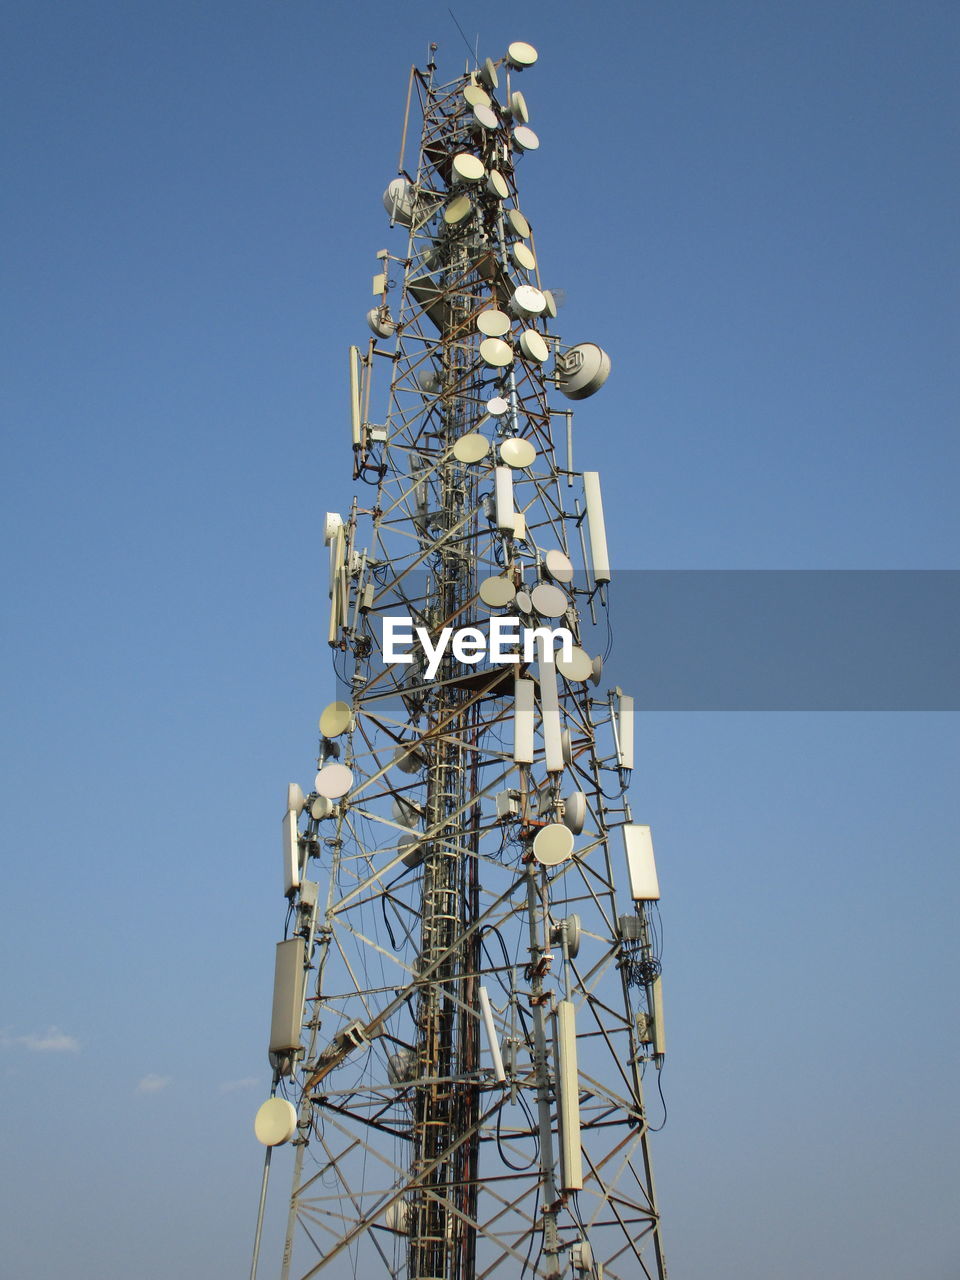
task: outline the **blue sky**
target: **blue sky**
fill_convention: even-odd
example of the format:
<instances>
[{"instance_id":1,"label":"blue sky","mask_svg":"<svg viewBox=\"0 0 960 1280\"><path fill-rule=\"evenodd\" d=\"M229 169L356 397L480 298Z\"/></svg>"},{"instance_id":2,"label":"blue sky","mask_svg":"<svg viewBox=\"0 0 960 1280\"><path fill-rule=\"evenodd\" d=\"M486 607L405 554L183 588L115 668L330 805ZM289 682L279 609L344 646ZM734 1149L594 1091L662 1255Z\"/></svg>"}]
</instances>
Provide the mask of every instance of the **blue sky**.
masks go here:
<instances>
[{"instance_id":1,"label":"blue sky","mask_svg":"<svg viewBox=\"0 0 960 1280\"><path fill-rule=\"evenodd\" d=\"M376 251L390 242L379 196L395 170L408 67L437 39L442 72L459 73L468 52L444 4L329 6L317 0L152 5L36 0L3 16L3 376L4 722L2 772L6 861L0 1061L6 1136L0 1251L17 1279L231 1279L247 1268L261 1164L251 1119L270 1082L265 1056L274 942L282 930L278 838L286 781L310 779L317 714L334 690L323 634L322 514L350 501L345 349L362 335ZM578 463L602 471L612 554L624 568L955 568L958 539L958 9L948 2L647 3L453 6L483 56L525 38L542 54L522 84L542 148L523 162L522 193L546 283L566 291L563 338L601 342L615 362L608 386L576 413ZM664 901L669 1123L654 1148L671 1275L737 1280L957 1275L955 939L958 725L956 714L656 714L640 716L634 814L654 827Z\"/></svg>"}]
</instances>

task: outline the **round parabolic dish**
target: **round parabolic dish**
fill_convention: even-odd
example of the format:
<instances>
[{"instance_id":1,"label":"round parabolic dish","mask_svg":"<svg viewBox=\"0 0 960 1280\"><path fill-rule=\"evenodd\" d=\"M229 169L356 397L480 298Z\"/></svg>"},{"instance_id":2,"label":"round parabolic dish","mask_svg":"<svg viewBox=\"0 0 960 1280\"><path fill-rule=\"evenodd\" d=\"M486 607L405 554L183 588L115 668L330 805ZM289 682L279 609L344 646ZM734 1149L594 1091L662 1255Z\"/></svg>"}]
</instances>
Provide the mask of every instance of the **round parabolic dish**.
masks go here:
<instances>
[{"instance_id":1,"label":"round parabolic dish","mask_svg":"<svg viewBox=\"0 0 960 1280\"><path fill-rule=\"evenodd\" d=\"M513 130L514 142L524 151L532 151L538 149L540 145L538 135L527 125L520 125Z\"/></svg>"},{"instance_id":2,"label":"round parabolic dish","mask_svg":"<svg viewBox=\"0 0 960 1280\"><path fill-rule=\"evenodd\" d=\"M498 170L490 170L488 174L487 183L487 188L489 192L502 200L507 198L509 194L509 188L505 178Z\"/></svg>"},{"instance_id":3,"label":"round parabolic dish","mask_svg":"<svg viewBox=\"0 0 960 1280\"><path fill-rule=\"evenodd\" d=\"M463 221L472 211L472 204L467 194L459 194L446 207L443 214L444 222L450 225L455 225Z\"/></svg>"},{"instance_id":4,"label":"round parabolic dish","mask_svg":"<svg viewBox=\"0 0 960 1280\"><path fill-rule=\"evenodd\" d=\"M551 578L558 582L567 583L573 581L574 571L572 563L564 553L557 549L549 549L545 557L545 567Z\"/></svg>"},{"instance_id":5,"label":"round parabolic dish","mask_svg":"<svg viewBox=\"0 0 960 1280\"><path fill-rule=\"evenodd\" d=\"M548 290L543 291L546 305L545 310L547 315L553 319L557 318L558 310L556 299L552 291Z\"/></svg>"},{"instance_id":6,"label":"round parabolic dish","mask_svg":"<svg viewBox=\"0 0 960 1280\"><path fill-rule=\"evenodd\" d=\"M501 608L513 602L516 596L516 590L513 583L508 579L501 576L493 576L485 579L480 583L479 594L482 601L490 608Z\"/></svg>"},{"instance_id":7,"label":"round parabolic dish","mask_svg":"<svg viewBox=\"0 0 960 1280\"><path fill-rule=\"evenodd\" d=\"M476 123L484 129L491 130L495 130L498 126L498 120L496 114L490 106L479 104L474 106L473 113Z\"/></svg>"},{"instance_id":8,"label":"round parabolic dish","mask_svg":"<svg viewBox=\"0 0 960 1280\"><path fill-rule=\"evenodd\" d=\"M515 602L517 607L520 612L524 614L529 614L532 609L532 602L530 594L527 591L521 590L517 592Z\"/></svg>"},{"instance_id":9,"label":"round parabolic dish","mask_svg":"<svg viewBox=\"0 0 960 1280\"><path fill-rule=\"evenodd\" d=\"M568 600L566 594L557 586L547 583L540 583L531 591L531 597L533 608L541 616L549 618L559 618L565 614L568 606Z\"/></svg>"},{"instance_id":10,"label":"round parabolic dish","mask_svg":"<svg viewBox=\"0 0 960 1280\"><path fill-rule=\"evenodd\" d=\"M512 321L507 314L495 308L488 308L478 313L476 320L476 326L479 332L488 337L502 337L510 331Z\"/></svg>"},{"instance_id":11,"label":"round parabolic dish","mask_svg":"<svg viewBox=\"0 0 960 1280\"><path fill-rule=\"evenodd\" d=\"M352 713L350 704L338 700L328 705L322 713L319 722L319 728L322 735L328 738L334 738L345 732L351 723Z\"/></svg>"},{"instance_id":12,"label":"round parabolic dish","mask_svg":"<svg viewBox=\"0 0 960 1280\"><path fill-rule=\"evenodd\" d=\"M480 355L487 364L493 367L505 367L513 362L514 354L512 346L501 338L489 337L483 340L480 345Z\"/></svg>"},{"instance_id":13,"label":"round parabolic dish","mask_svg":"<svg viewBox=\"0 0 960 1280\"><path fill-rule=\"evenodd\" d=\"M289 783L287 793L287 807L288 811L293 811L300 815L305 806L305 798L302 789L298 783Z\"/></svg>"},{"instance_id":14,"label":"round parabolic dish","mask_svg":"<svg viewBox=\"0 0 960 1280\"><path fill-rule=\"evenodd\" d=\"M471 432L459 437L454 444L453 453L457 460L466 463L472 463L480 461L489 451L489 442L481 433Z\"/></svg>"},{"instance_id":15,"label":"round parabolic dish","mask_svg":"<svg viewBox=\"0 0 960 1280\"><path fill-rule=\"evenodd\" d=\"M592 677L593 663L589 655L579 646L573 646L570 658L565 660L559 650L555 660L558 671L569 680L580 682L585 682Z\"/></svg>"},{"instance_id":16,"label":"round parabolic dish","mask_svg":"<svg viewBox=\"0 0 960 1280\"><path fill-rule=\"evenodd\" d=\"M470 84L465 87L463 91L463 96L466 102L473 107L480 106L490 107L490 98L486 91L480 86L476 84Z\"/></svg>"},{"instance_id":17,"label":"round parabolic dish","mask_svg":"<svg viewBox=\"0 0 960 1280\"><path fill-rule=\"evenodd\" d=\"M502 461L507 465L513 468L527 468L532 465L537 456L535 447L529 440L519 437L511 437L502 442L499 450Z\"/></svg>"},{"instance_id":18,"label":"round parabolic dish","mask_svg":"<svg viewBox=\"0 0 960 1280\"><path fill-rule=\"evenodd\" d=\"M425 760L418 750L411 744L407 746L399 746L394 752L394 764L403 772L407 774L416 774L425 765Z\"/></svg>"},{"instance_id":19,"label":"round parabolic dish","mask_svg":"<svg viewBox=\"0 0 960 1280\"><path fill-rule=\"evenodd\" d=\"M511 309L520 316L529 317L540 315L545 309L545 300L541 291L533 286L529 285L520 285L513 294L510 305Z\"/></svg>"},{"instance_id":20,"label":"round parabolic dish","mask_svg":"<svg viewBox=\"0 0 960 1280\"><path fill-rule=\"evenodd\" d=\"M529 114L524 96L519 90L511 94L510 101L510 105L511 113L520 123L526 125L529 121Z\"/></svg>"},{"instance_id":21,"label":"round parabolic dish","mask_svg":"<svg viewBox=\"0 0 960 1280\"><path fill-rule=\"evenodd\" d=\"M383 203L386 210L398 224L409 227L412 223L415 203L414 189L407 179L399 177L392 180L383 195Z\"/></svg>"},{"instance_id":22,"label":"round parabolic dish","mask_svg":"<svg viewBox=\"0 0 960 1280\"><path fill-rule=\"evenodd\" d=\"M316 775L314 789L318 795L332 799L339 799L348 793L353 785L353 773L347 766L337 763L331 763L323 766Z\"/></svg>"},{"instance_id":23,"label":"round parabolic dish","mask_svg":"<svg viewBox=\"0 0 960 1280\"><path fill-rule=\"evenodd\" d=\"M507 53L507 59L511 66L518 70L531 66L536 63L538 56L536 48L527 42L517 41L509 43Z\"/></svg>"},{"instance_id":24,"label":"round parabolic dish","mask_svg":"<svg viewBox=\"0 0 960 1280\"><path fill-rule=\"evenodd\" d=\"M521 240L513 244L511 248L511 255L516 265L521 269L527 271L533 271L536 266L536 257L532 250L525 244Z\"/></svg>"},{"instance_id":25,"label":"round parabolic dish","mask_svg":"<svg viewBox=\"0 0 960 1280\"><path fill-rule=\"evenodd\" d=\"M603 660L602 655L598 655L592 662L592 673L590 678L594 686L599 686L602 676Z\"/></svg>"},{"instance_id":26,"label":"round parabolic dish","mask_svg":"<svg viewBox=\"0 0 960 1280\"><path fill-rule=\"evenodd\" d=\"M453 158L452 163L453 172L461 181L472 182L479 182L485 175L485 170L482 161L473 154L465 152L456 154Z\"/></svg>"},{"instance_id":27,"label":"round parabolic dish","mask_svg":"<svg viewBox=\"0 0 960 1280\"><path fill-rule=\"evenodd\" d=\"M600 389L609 375L611 368L610 358L598 345L591 343L582 343L565 352L562 362L558 362L558 390L568 398L575 400L586 398Z\"/></svg>"},{"instance_id":28,"label":"round parabolic dish","mask_svg":"<svg viewBox=\"0 0 960 1280\"><path fill-rule=\"evenodd\" d=\"M525 329L520 336L519 343L521 350L526 357L538 363L543 363L548 359L549 351L547 343L538 331L531 329Z\"/></svg>"},{"instance_id":29,"label":"round parabolic dish","mask_svg":"<svg viewBox=\"0 0 960 1280\"><path fill-rule=\"evenodd\" d=\"M575 791L564 800L564 823L574 835L581 834L585 822L587 810L586 797L582 791Z\"/></svg>"},{"instance_id":30,"label":"round parabolic dish","mask_svg":"<svg viewBox=\"0 0 960 1280\"><path fill-rule=\"evenodd\" d=\"M574 846L574 834L564 823L549 823L540 829L533 841L533 853L536 860L544 866L554 866L564 861L571 856Z\"/></svg>"},{"instance_id":31,"label":"round parabolic dish","mask_svg":"<svg viewBox=\"0 0 960 1280\"><path fill-rule=\"evenodd\" d=\"M294 1106L288 1100L278 1097L273 1097L262 1104L255 1115L254 1128L257 1140L262 1144L270 1147L279 1145L288 1141L296 1131L297 1123L297 1115Z\"/></svg>"},{"instance_id":32,"label":"round parabolic dish","mask_svg":"<svg viewBox=\"0 0 960 1280\"><path fill-rule=\"evenodd\" d=\"M495 418L500 417L507 413L509 406L508 402L502 397L498 396L494 396L487 401L486 411L491 416Z\"/></svg>"},{"instance_id":33,"label":"round parabolic dish","mask_svg":"<svg viewBox=\"0 0 960 1280\"><path fill-rule=\"evenodd\" d=\"M499 83L498 74L493 60L488 57L485 60L483 68L478 73L479 77L490 89L496 89Z\"/></svg>"},{"instance_id":34,"label":"round parabolic dish","mask_svg":"<svg viewBox=\"0 0 960 1280\"><path fill-rule=\"evenodd\" d=\"M522 238L529 238L531 230L528 221L519 209L514 208L509 210L507 214L507 221L513 232Z\"/></svg>"},{"instance_id":35,"label":"round parabolic dish","mask_svg":"<svg viewBox=\"0 0 960 1280\"><path fill-rule=\"evenodd\" d=\"M312 802L310 808L311 817L316 820L319 821L329 816L333 810L333 805L330 799L322 796L317 796Z\"/></svg>"}]
</instances>

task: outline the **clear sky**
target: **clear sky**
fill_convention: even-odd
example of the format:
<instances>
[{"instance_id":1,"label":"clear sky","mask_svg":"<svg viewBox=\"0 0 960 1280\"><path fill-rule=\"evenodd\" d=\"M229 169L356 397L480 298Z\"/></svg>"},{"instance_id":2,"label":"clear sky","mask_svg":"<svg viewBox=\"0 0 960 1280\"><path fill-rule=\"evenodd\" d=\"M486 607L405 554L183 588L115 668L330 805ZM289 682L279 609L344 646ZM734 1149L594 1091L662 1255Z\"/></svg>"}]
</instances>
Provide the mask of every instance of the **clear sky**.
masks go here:
<instances>
[{"instance_id":1,"label":"clear sky","mask_svg":"<svg viewBox=\"0 0 960 1280\"><path fill-rule=\"evenodd\" d=\"M395 171L408 66L438 40L441 71L458 74L468 53L445 4L37 0L7 7L2 20L3 192L3 900L0 1056L4 1122L0 1273L11 1280L234 1280L248 1268L261 1162L251 1118L270 1086L266 1056L273 945L283 927L278 828L288 780L311 778L317 714L334 690L323 632L322 513L350 502L345 347L363 338L376 251L390 242L380 194ZM483 57L524 38L542 54L522 83L542 148L523 160L522 195L546 282L567 292L558 327L568 341L600 341L615 361L609 384L576 415L578 462L602 471L613 559L628 568L958 568L958 68L960 12L953 0L755 0L507 5L452 6ZM656 713L640 716L634 816L653 825L664 898L668 1124L654 1148L670 1276L716 1280L952 1280L960 1271L956 1197L958 715ZM276 1214L263 1275L278 1272Z\"/></svg>"}]
</instances>

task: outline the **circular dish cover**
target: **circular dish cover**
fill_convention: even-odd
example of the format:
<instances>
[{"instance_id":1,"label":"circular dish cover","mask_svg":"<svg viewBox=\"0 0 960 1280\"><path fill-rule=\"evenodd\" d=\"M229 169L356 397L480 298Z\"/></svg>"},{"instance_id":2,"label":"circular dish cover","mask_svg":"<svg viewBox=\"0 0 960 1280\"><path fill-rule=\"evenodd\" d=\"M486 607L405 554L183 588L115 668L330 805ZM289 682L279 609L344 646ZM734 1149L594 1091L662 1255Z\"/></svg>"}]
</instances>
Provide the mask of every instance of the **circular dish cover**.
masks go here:
<instances>
[{"instance_id":1,"label":"circular dish cover","mask_svg":"<svg viewBox=\"0 0 960 1280\"><path fill-rule=\"evenodd\" d=\"M501 576L487 577L480 583L479 594L482 601L491 608L501 608L513 602L516 596L516 590L513 583L508 579Z\"/></svg>"},{"instance_id":2,"label":"circular dish cover","mask_svg":"<svg viewBox=\"0 0 960 1280\"><path fill-rule=\"evenodd\" d=\"M519 90L511 94L510 101L510 107L512 115L524 125L529 122L529 114L524 96Z\"/></svg>"},{"instance_id":3,"label":"circular dish cover","mask_svg":"<svg viewBox=\"0 0 960 1280\"><path fill-rule=\"evenodd\" d=\"M498 127L498 119L491 107L481 104L473 106L473 114L476 122L485 129L494 130Z\"/></svg>"},{"instance_id":4,"label":"circular dish cover","mask_svg":"<svg viewBox=\"0 0 960 1280\"><path fill-rule=\"evenodd\" d=\"M305 806L305 798L301 787L296 783L288 783L287 800L287 807L288 811L292 810L298 814L302 812Z\"/></svg>"},{"instance_id":5,"label":"circular dish cover","mask_svg":"<svg viewBox=\"0 0 960 1280\"><path fill-rule=\"evenodd\" d=\"M519 437L510 437L501 443L499 452L504 463L513 468L527 468L532 465L537 456L535 447L529 440Z\"/></svg>"},{"instance_id":6,"label":"circular dish cover","mask_svg":"<svg viewBox=\"0 0 960 1280\"><path fill-rule=\"evenodd\" d=\"M346 766L337 762L323 766L317 774L315 779L314 788L318 795L332 799L339 799L348 793L353 784L353 772Z\"/></svg>"},{"instance_id":7,"label":"circular dish cover","mask_svg":"<svg viewBox=\"0 0 960 1280\"><path fill-rule=\"evenodd\" d=\"M490 107L490 98L486 91L480 86L476 84L470 84L465 87L463 91L463 96L467 103L474 107L481 106Z\"/></svg>"},{"instance_id":8,"label":"circular dish cover","mask_svg":"<svg viewBox=\"0 0 960 1280\"><path fill-rule=\"evenodd\" d=\"M476 182L481 180L485 175L485 170L482 161L473 154L465 152L456 154L452 161L452 167L455 174L461 181Z\"/></svg>"},{"instance_id":9,"label":"circular dish cover","mask_svg":"<svg viewBox=\"0 0 960 1280\"><path fill-rule=\"evenodd\" d=\"M532 609L532 602L530 594L526 591L520 589L517 593L515 602L519 611L525 614L529 614Z\"/></svg>"},{"instance_id":10,"label":"circular dish cover","mask_svg":"<svg viewBox=\"0 0 960 1280\"><path fill-rule=\"evenodd\" d=\"M331 800L322 796L318 796L312 801L310 809L311 817L319 821L329 816L333 809Z\"/></svg>"},{"instance_id":11,"label":"circular dish cover","mask_svg":"<svg viewBox=\"0 0 960 1280\"><path fill-rule=\"evenodd\" d=\"M557 670L569 680L580 682L585 682L592 677L593 669L593 662L589 655L579 646L573 646L570 658L566 661L558 650L555 660Z\"/></svg>"},{"instance_id":12,"label":"circular dish cover","mask_svg":"<svg viewBox=\"0 0 960 1280\"><path fill-rule=\"evenodd\" d=\"M507 214L507 220L513 232L524 239L529 237L531 229L527 220L520 210L515 208L509 210Z\"/></svg>"},{"instance_id":13,"label":"circular dish cover","mask_svg":"<svg viewBox=\"0 0 960 1280\"><path fill-rule=\"evenodd\" d=\"M511 250L511 254L517 266L526 271L533 271L536 266L536 258L534 253L527 245L519 241L512 245Z\"/></svg>"},{"instance_id":14,"label":"circular dish cover","mask_svg":"<svg viewBox=\"0 0 960 1280\"><path fill-rule=\"evenodd\" d=\"M471 463L479 461L489 452L489 442L482 434L475 432L470 432L458 438L453 447L453 453L457 460L466 463Z\"/></svg>"},{"instance_id":15,"label":"circular dish cover","mask_svg":"<svg viewBox=\"0 0 960 1280\"><path fill-rule=\"evenodd\" d=\"M535 47L528 43L521 41L510 42L507 52L507 59L511 66L518 70L531 66L537 62L538 52Z\"/></svg>"},{"instance_id":16,"label":"circular dish cover","mask_svg":"<svg viewBox=\"0 0 960 1280\"><path fill-rule=\"evenodd\" d=\"M550 618L559 618L565 614L568 606L568 600L566 594L558 587L548 583L540 583L531 591L531 598L534 610L542 616Z\"/></svg>"},{"instance_id":17,"label":"circular dish cover","mask_svg":"<svg viewBox=\"0 0 960 1280\"><path fill-rule=\"evenodd\" d=\"M349 727L352 716L350 704L340 701L328 705L322 713L319 722L319 730L324 737L334 738L345 732Z\"/></svg>"},{"instance_id":18,"label":"circular dish cover","mask_svg":"<svg viewBox=\"0 0 960 1280\"><path fill-rule=\"evenodd\" d=\"M563 367L558 369L559 373L558 387L561 393L568 398L575 400L586 398L600 389L609 375L611 368L610 356L594 343L583 343L575 346L565 353Z\"/></svg>"},{"instance_id":19,"label":"circular dish cover","mask_svg":"<svg viewBox=\"0 0 960 1280\"><path fill-rule=\"evenodd\" d=\"M514 358L514 354L512 346L500 338L487 337L480 344L480 354L486 363L494 367L504 367L512 363Z\"/></svg>"},{"instance_id":20,"label":"circular dish cover","mask_svg":"<svg viewBox=\"0 0 960 1280\"><path fill-rule=\"evenodd\" d=\"M549 290L543 290L546 306L546 314L551 318L557 318L558 312L557 302L553 293Z\"/></svg>"},{"instance_id":21,"label":"circular dish cover","mask_svg":"<svg viewBox=\"0 0 960 1280\"><path fill-rule=\"evenodd\" d=\"M514 129L513 136L516 143L523 151L532 151L538 149L540 144L537 134L530 128L526 125L520 125Z\"/></svg>"},{"instance_id":22,"label":"circular dish cover","mask_svg":"<svg viewBox=\"0 0 960 1280\"><path fill-rule=\"evenodd\" d=\"M394 763L403 773L414 774L420 771L425 762L423 757L412 743L408 746L399 746L394 753Z\"/></svg>"},{"instance_id":23,"label":"circular dish cover","mask_svg":"<svg viewBox=\"0 0 960 1280\"><path fill-rule=\"evenodd\" d=\"M255 1115L254 1128L257 1140L262 1144L270 1147L279 1145L288 1141L296 1131L297 1123L297 1113L292 1103L280 1097L273 1097L262 1104Z\"/></svg>"},{"instance_id":24,"label":"circular dish cover","mask_svg":"<svg viewBox=\"0 0 960 1280\"><path fill-rule=\"evenodd\" d=\"M510 331L511 319L507 314L495 308L488 308L478 313L476 320L476 326L479 332L489 337L502 337Z\"/></svg>"},{"instance_id":25,"label":"circular dish cover","mask_svg":"<svg viewBox=\"0 0 960 1280\"><path fill-rule=\"evenodd\" d=\"M540 829L533 841L533 853L536 860L546 866L554 866L564 861L572 855L574 846L574 834L564 823L549 823Z\"/></svg>"},{"instance_id":26,"label":"circular dish cover","mask_svg":"<svg viewBox=\"0 0 960 1280\"><path fill-rule=\"evenodd\" d=\"M490 170L488 174L487 183L487 187L490 192L502 200L507 198L509 194L509 188L505 178L498 170Z\"/></svg>"},{"instance_id":27,"label":"circular dish cover","mask_svg":"<svg viewBox=\"0 0 960 1280\"><path fill-rule=\"evenodd\" d=\"M580 834L585 822L587 809L585 792L576 791L564 799L564 823L574 835Z\"/></svg>"},{"instance_id":28,"label":"circular dish cover","mask_svg":"<svg viewBox=\"0 0 960 1280\"><path fill-rule=\"evenodd\" d=\"M499 83L498 76L494 63L491 58L486 58L483 67L478 73L479 77L486 85L492 89L496 89Z\"/></svg>"},{"instance_id":29,"label":"circular dish cover","mask_svg":"<svg viewBox=\"0 0 960 1280\"><path fill-rule=\"evenodd\" d=\"M539 332L532 329L528 329L521 332L519 344L523 353L526 357L539 363L545 362L549 355L549 349L546 342Z\"/></svg>"},{"instance_id":30,"label":"circular dish cover","mask_svg":"<svg viewBox=\"0 0 960 1280\"><path fill-rule=\"evenodd\" d=\"M549 549L545 557L545 568L550 577L558 582L567 583L573 581L574 571L572 563L564 553L557 549Z\"/></svg>"},{"instance_id":31,"label":"circular dish cover","mask_svg":"<svg viewBox=\"0 0 960 1280\"><path fill-rule=\"evenodd\" d=\"M545 309L545 300L541 291L533 286L529 285L520 285L514 293L510 303L511 309L522 316L533 316L540 315Z\"/></svg>"},{"instance_id":32,"label":"circular dish cover","mask_svg":"<svg viewBox=\"0 0 960 1280\"><path fill-rule=\"evenodd\" d=\"M455 225L464 220L470 213L473 207L469 198L465 193L455 197L446 207L443 214L444 222L450 225Z\"/></svg>"},{"instance_id":33,"label":"circular dish cover","mask_svg":"<svg viewBox=\"0 0 960 1280\"><path fill-rule=\"evenodd\" d=\"M508 402L502 397L498 396L494 396L488 400L486 410L489 415L496 418L502 416L508 412L509 406Z\"/></svg>"}]
</instances>

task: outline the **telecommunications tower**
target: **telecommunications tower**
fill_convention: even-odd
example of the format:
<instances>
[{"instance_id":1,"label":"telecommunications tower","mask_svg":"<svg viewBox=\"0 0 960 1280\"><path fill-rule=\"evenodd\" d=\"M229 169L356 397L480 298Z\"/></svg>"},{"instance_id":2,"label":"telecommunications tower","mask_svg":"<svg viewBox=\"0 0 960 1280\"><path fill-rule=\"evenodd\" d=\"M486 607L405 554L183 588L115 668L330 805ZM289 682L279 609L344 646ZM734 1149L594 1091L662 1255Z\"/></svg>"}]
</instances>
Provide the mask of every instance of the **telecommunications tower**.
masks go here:
<instances>
[{"instance_id":1,"label":"telecommunications tower","mask_svg":"<svg viewBox=\"0 0 960 1280\"><path fill-rule=\"evenodd\" d=\"M378 252L367 344L349 349L349 418L357 495L343 515L327 514L323 534L329 553L328 636L339 692L320 717L318 772L309 794L291 783L282 830L286 928L277 946L270 1054L275 1084L255 1123L266 1150L252 1274L256 1278L272 1149L289 1142L294 1168L280 1280L351 1274L398 1280L556 1279L631 1280L665 1275L641 1081L661 1070L664 1050L656 876L649 828L634 821L626 793L633 765L633 699L619 688L605 689L602 668L611 575L598 473L574 467L571 403L596 393L611 370L608 356L592 342L566 346L554 328L557 298L542 285L531 227L521 207L517 174L540 145L517 81L538 59L534 47L516 41L502 58L440 84L434 57L410 75L398 173L383 196L394 248Z\"/></svg>"}]
</instances>

